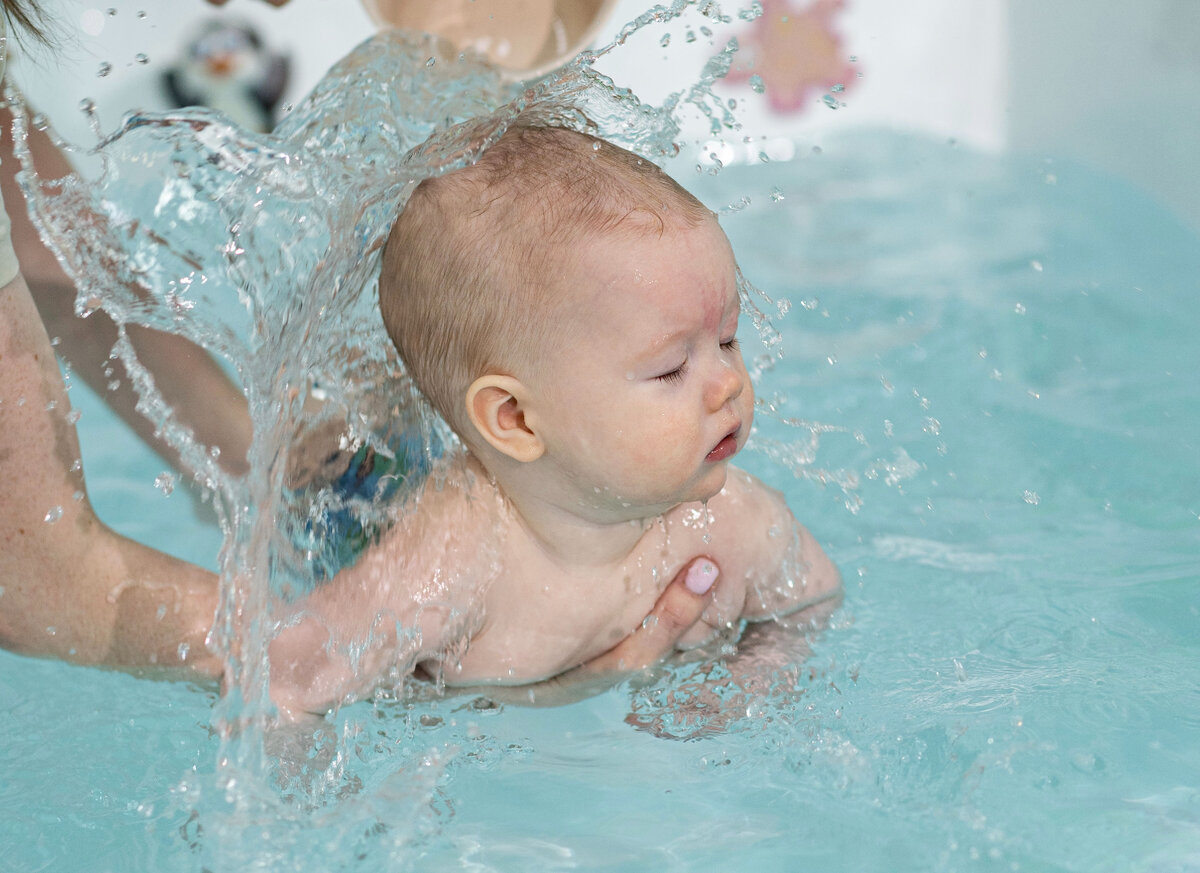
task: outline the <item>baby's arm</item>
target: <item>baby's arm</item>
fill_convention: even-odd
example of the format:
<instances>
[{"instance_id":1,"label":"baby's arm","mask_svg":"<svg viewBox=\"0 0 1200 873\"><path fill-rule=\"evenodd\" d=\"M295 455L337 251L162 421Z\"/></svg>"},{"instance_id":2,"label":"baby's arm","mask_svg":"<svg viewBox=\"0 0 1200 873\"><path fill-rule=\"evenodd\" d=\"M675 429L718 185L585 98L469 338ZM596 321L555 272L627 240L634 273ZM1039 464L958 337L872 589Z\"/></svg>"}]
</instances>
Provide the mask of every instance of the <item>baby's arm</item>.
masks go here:
<instances>
[{"instance_id":1,"label":"baby's arm","mask_svg":"<svg viewBox=\"0 0 1200 873\"><path fill-rule=\"evenodd\" d=\"M731 467L725 489L709 503L714 544L720 547L713 555L722 563L727 586L736 579L744 584L745 596L740 616L751 621L782 617L838 596L842 590L840 573L810 532L796 520L780 493L743 471Z\"/></svg>"}]
</instances>

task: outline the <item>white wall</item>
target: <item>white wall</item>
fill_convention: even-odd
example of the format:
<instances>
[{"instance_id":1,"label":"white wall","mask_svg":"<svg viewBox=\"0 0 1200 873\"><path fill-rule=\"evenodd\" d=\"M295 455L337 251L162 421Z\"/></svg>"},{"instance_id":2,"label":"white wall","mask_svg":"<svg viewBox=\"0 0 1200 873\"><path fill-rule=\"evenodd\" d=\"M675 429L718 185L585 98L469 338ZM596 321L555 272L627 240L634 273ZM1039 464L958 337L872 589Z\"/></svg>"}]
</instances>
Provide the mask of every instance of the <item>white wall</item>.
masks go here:
<instances>
[{"instance_id":1,"label":"white wall","mask_svg":"<svg viewBox=\"0 0 1200 873\"><path fill-rule=\"evenodd\" d=\"M1200 1L1185 0L1009 0L1010 146L1019 150L1080 159L1127 178L1159 196L1195 227L1200 229Z\"/></svg>"},{"instance_id":2,"label":"white wall","mask_svg":"<svg viewBox=\"0 0 1200 873\"><path fill-rule=\"evenodd\" d=\"M986 149L1000 149L1006 142L1006 44L1004 0L845 0L845 8L833 21L844 40L844 54L859 75L846 83L843 108L831 110L814 97L810 111L784 117L768 110L765 99L743 87L731 92L740 95L747 107L746 128L767 133L793 135L818 141L823 134L858 127L892 127L925 131L936 137L952 138ZM665 78L655 72L663 51L648 51L640 53L623 53L611 76L641 92L636 83ZM645 0L620 0L612 17L612 33L647 7ZM730 33L744 34L754 26L738 21L736 27L715 33L718 48ZM684 65L673 58L682 46L676 38L671 44L672 66ZM655 41L664 28L655 25L647 29ZM728 13L746 3L723 3ZM791 0L801 10L809 0ZM710 55L715 46L702 46Z\"/></svg>"},{"instance_id":3,"label":"white wall","mask_svg":"<svg viewBox=\"0 0 1200 873\"><path fill-rule=\"evenodd\" d=\"M84 97L95 101L105 131L115 128L124 112L134 108L152 110L168 108L159 84L163 71L178 57L198 22L217 15L228 15L252 22L268 44L289 48L293 66L292 85L285 99L294 101L302 97L333 63L374 31L368 18L356 0L295 0L277 10L258 0L232 0L219 10L202 0L51 0L42 4L57 25L57 44L51 53L32 47L25 53L19 46L10 70L32 103L48 116L67 139L77 143L94 141L79 107ZM104 64L111 65L111 71L102 77L98 72Z\"/></svg>"},{"instance_id":4,"label":"white wall","mask_svg":"<svg viewBox=\"0 0 1200 873\"><path fill-rule=\"evenodd\" d=\"M1088 161L1149 189L1200 228L1200 11L1200 0L848 0L834 19L857 74L842 97L845 107L833 111L816 101L806 112L781 117L745 86L725 89L742 103L747 132L759 136L789 136L817 145L839 131L883 126L916 131L987 150L1013 149ZM198 18L217 13L201 0L59 0L48 4L65 34L57 59L20 58L16 78L70 139L85 143L90 136L77 106L85 96L99 103L104 128L114 128L123 109L163 107L156 82ZM294 0L278 11L257 0L231 0L223 12L256 21L270 42L290 48L296 69L289 101L301 97L329 65L371 32L371 24L356 0ZM658 43L666 28L655 24L600 66L618 81L653 100L690 82L703 60L733 32L716 28L711 44L703 38L690 46L677 36L665 50ZM609 35L649 6L652 0L619 0L606 28ZM730 14L749 1L722 0ZM109 76L97 76L101 63L113 65ZM810 0L790 0L802 9Z\"/></svg>"}]
</instances>

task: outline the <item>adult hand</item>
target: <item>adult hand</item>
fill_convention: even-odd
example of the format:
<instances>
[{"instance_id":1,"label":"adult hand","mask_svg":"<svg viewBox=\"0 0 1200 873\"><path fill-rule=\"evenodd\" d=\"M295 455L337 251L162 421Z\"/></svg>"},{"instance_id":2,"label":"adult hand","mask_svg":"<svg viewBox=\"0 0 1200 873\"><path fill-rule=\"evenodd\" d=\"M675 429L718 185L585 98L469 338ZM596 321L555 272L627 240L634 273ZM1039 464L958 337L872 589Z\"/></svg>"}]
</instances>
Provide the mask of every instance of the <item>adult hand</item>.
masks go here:
<instances>
[{"instance_id":1,"label":"adult hand","mask_svg":"<svg viewBox=\"0 0 1200 873\"><path fill-rule=\"evenodd\" d=\"M577 701L603 692L629 674L646 668L671 654L680 638L698 622L713 598L713 586L719 575L717 564L705 557L697 557L682 568L660 595L652 611L636 630L610 650L573 670L532 685L522 686L488 686L477 689L481 695L498 702L538 706L560 705Z\"/></svg>"}]
</instances>

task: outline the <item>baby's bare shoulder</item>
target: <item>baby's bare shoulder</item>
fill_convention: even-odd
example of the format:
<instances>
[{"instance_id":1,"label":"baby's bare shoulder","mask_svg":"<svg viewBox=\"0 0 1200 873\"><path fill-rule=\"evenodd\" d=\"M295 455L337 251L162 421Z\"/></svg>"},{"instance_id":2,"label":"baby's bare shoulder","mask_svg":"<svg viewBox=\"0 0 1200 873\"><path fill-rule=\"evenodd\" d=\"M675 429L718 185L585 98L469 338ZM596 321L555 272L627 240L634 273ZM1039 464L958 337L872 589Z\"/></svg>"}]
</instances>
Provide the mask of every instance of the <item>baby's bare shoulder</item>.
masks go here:
<instances>
[{"instance_id":1,"label":"baby's bare shoulder","mask_svg":"<svg viewBox=\"0 0 1200 873\"><path fill-rule=\"evenodd\" d=\"M712 533L712 557L720 564L723 577L735 573L748 584L751 594L747 601L745 617L752 618L785 613L802 604L830 596L840 588L840 575L820 545L804 525L797 521L780 492L744 471L731 467L725 488L709 502L709 523Z\"/></svg>"}]
</instances>

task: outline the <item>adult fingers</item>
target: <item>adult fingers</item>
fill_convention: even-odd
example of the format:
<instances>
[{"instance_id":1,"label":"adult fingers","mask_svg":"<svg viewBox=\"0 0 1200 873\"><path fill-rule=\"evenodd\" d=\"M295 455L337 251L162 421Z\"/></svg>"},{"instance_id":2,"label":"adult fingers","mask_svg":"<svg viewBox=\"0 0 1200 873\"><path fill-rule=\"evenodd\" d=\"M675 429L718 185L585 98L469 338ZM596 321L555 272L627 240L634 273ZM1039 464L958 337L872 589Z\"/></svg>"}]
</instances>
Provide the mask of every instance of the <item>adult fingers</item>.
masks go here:
<instances>
[{"instance_id":1,"label":"adult fingers","mask_svg":"<svg viewBox=\"0 0 1200 873\"><path fill-rule=\"evenodd\" d=\"M551 706L572 703L603 692L627 674L644 668L660 660L670 653L682 635L699 620L712 599L712 588L720 573L716 564L708 558L698 557L683 567L660 595L652 611L638 628L614 648L570 671L532 685L518 686L488 686L480 691L494 701L536 706Z\"/></svg>"},{"instance_id":2,"label":"adult fingers","mask_svg":"<svg viewBox=\"0 0 1200 873\"><path fill-rule=\"evenodd\" d=\"M672 651L681 636L697 622L712 599L712 588L719 575L719 569L713 561L705 557L698 557L683 567L661 594L653 609L639 628L612 649L581 666L580 670L593 674L614 674L640 670L660 660Z\"/></svg>"}]
</instances>

